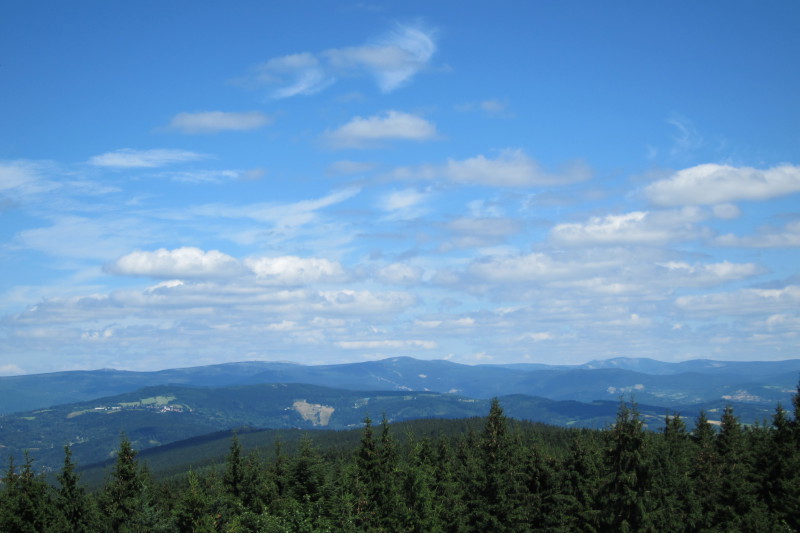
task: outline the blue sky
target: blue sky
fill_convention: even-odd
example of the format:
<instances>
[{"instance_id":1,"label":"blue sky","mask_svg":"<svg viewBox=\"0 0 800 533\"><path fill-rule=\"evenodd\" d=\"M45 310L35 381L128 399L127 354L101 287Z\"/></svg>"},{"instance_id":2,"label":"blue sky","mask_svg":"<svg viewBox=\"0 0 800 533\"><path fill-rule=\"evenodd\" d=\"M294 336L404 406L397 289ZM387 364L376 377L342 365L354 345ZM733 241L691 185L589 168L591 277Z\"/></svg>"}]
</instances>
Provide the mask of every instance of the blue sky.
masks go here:
<instances>
[{"instance_id":1,"label":"blue sky","mask_svg":"<svg viewBox=\"0 0 800 533\"><path fill-rule=\"evenodd\" d=\"M800 10L798 2L234 2L32 2L7 2L0 16L0 375L108 367L143 370L245 360L286 360L312 364L359 361L399 355L473 363L537 362L570 364L624 355L674 361L689 359L772 360L800 357Z\"/></svg>"}]
</instances>

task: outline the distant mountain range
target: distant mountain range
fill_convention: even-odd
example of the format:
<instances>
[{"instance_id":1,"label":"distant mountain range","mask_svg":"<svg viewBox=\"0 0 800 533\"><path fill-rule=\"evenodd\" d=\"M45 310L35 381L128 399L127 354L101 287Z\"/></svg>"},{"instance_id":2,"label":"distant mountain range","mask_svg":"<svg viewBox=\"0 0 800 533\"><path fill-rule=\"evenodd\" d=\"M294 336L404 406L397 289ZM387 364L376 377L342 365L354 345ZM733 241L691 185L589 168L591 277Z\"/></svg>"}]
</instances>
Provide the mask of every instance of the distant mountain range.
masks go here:
<instances>
[{"instance_id":1,"label":"distant mountain range","mask_svg":"<svg viewBox=\"0 0 800 533\"><path fill-rule=\"evenodd\" d=\"M417 360L406 356L359 363L310 366L288 363L266 362L244 362L146 372L136 372L113 370L75 371L4 377L0 377L0 415L37 409L131 392L144 387L171 384L195 387L212 387L272 383L302 383L349 390L427 391L482 398L512 394L524 394L558 400L613 400L633 394L640 402L668 406L727 400L769 404L788 401L800 378L800 359L771 362L733 362L702 360L668 363L647 359L618 358L572 366L532 364L497 365L464 365L441 360Z\"/></svg>"},{"instance_id":2,"label":"distant mountain range","mask_svg":"<svg viewBox=\"0 0 800 533\"><path fill-rule=\"evenodd\" d=\"M743 423L768 419L779 401L788 407L800 376L800 360L773 362L725 362L701 360L670 364L646 359L620 358L574 366L553 366L532 364L471 366L444 361L426 361L403 357L353 364L307 366L288 363L248 362L149 372L130 372L111 370L65 372L0 378L0 435L0 455L19 455L28 448L41 466L56 469L63 459L63 445L70 444L77 462L85 464L102 460L114 454L123 431L138 449L152 448L236 427L322 429L347 429L361 426L367 413L375 420L385 415L391 422L424 418L456 418L485 416L491 397L499 397L507 414L514 418L564 426L601 428L613 421L620 399L635 399L650 428L658 427L667 411L678 411L690 421L703 409L713 420L726 404L732 404Z\"/></svg>"}]
</instances>

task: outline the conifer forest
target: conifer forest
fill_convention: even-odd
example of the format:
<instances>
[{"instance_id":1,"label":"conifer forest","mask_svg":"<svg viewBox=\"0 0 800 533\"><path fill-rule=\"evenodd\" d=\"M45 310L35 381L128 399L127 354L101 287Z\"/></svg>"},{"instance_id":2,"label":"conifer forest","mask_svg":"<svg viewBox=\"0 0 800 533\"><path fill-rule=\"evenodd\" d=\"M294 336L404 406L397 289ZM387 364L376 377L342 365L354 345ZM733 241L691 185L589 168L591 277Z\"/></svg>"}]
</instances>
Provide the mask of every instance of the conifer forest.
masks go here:
<instances>
[{"instance_id":1,"label":"conifer forest","mask_svg":"<svg viewBox=\"0 0 800 533\"><path fill-rule=\"evenodd\" d=\"M666 414L663 430L647 431L634 402L621 402L615 424L601 430L575 429L519 423L506 417L498 400L493 401L487 417L475 420L467 431L435 434L425 430L439 423L435 420L418 420L418 433L394 434L392 424L365 419L357 446L318 446L311 432L304 435L296 449L288 454L277 439L272 450L245 452L236 434L223 461L177 475L159 476L149 471L125 435L101 485L92 488L84 483L67 447L62 469L49 475L37 472L32 454L20 465L9 459L0 486L0 531L7 532L462 532L785 532L800 531L800 387L790 412L778 404L771 420L750 426L741 424L732 408L727 408L716 425L703 414L688 423L676 413Z\"/></svg>"}]
</instances>

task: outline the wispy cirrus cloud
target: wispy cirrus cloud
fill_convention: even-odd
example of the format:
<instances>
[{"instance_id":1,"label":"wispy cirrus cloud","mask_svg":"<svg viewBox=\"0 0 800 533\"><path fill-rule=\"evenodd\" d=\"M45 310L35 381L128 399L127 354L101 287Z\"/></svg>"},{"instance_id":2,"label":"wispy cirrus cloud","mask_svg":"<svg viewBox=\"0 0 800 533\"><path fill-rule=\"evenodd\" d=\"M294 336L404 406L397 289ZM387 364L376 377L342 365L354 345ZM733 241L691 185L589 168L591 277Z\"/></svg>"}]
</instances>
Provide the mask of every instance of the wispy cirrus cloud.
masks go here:
<instances>
[{"instance_id":1,"label":"wispy cirrus cloud","mask_svg":"<svg viewBox=\"0 0 800 533\"><path fill-rule=\"evenodd\" d=\"M0 194L9 195L13 197L21 197L49 191L59 188L61 185L57 182L47 178L42 172L43 164L34 161L24 160L16 160L14 161L0 161Z\"/></svg>"},{"instance_id":2,"label":"wispy cirrus cloud","mask_svg":"<svg viewBox=\"0 0 800 533\"><path fill-rule=\"evenodd\" d=\"M436 50L435 33L420 26L398 25L394 30L365 45L330 49L314 54L307 52L291 54L271 59L256 67L246 80L249 84L278 86L270 93L272 97L278 99L318 93L334 83L341 77L353 77L368 76L373 78L381 91L385 93L391 92L408 83L419 72L426 68Z\"/></svg>"},{"instance_id":3,"label":"wispy cirrus cloud","mask_svg":"<svg viewBox=\"0 0 800 533\"><path fill-rule=\"evenodd\" d=\"M260 128L270 123L272 119L260 111L238 112L208 111L190 113L186 112L175 115L170 121L167 128L186 134L208 134L226 131L246 131Z\"/></svg>"},{"instance_id":4,"label":"wispy cirrus cloud","mask_svg":"<svg viewBox=\"0 0 800 533\"><path fill-rule=\"evenodd\" d=\"M88 163L94 166L116 168L155 168L172 164L199 160L207 158L207 155L185 150L166 149L137 150L125 148L91 157Z\"/></svg>"},{"instance_id":5,"label":"wispy cirrus cloud","mask_svg":"<svg viewBox=\"0 0 800 533\"><path fill-rule=\"evenodd\" d=\"M373 147L382 141L393 140L404 140L421 141L433 139L437 136L436 126L423 118L416 115L390 110L382 114L366 117L356 117L347 123L334 130L326 132L322 137L323 141L328 145L334 148L364 148Z\"/></svg>"}]
</instances>

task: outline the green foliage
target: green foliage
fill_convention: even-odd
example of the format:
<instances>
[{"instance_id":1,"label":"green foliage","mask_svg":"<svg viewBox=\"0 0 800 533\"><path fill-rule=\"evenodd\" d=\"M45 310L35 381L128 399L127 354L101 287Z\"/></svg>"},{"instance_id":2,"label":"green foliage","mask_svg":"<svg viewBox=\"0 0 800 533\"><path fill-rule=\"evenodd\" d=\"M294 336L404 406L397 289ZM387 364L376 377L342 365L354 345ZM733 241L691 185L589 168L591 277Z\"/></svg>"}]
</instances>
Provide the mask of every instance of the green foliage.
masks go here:
<instances>
[{"instance_id":1,"label":"green foliage","mask_svg":"<svg viewBox=\"0 0 800 533\"><path fill-rule=\"evenodd\" d=\"M620 403L615 424L603 430L569 429L519 423L507 418L498 400L494 399L486 418L446 422L430 420L390 425L385 416L377 429L367 417L360 432L316 433L285 434L280 440L271 432L272 453L253 446L256 431L228 434L227 451L221 463L155 482L130 441L124 436L102 487L94 493L82 484L69 448L64 448L64 461L51 486L43 476L35 473L30 455L20 468L10 458L0 486L0 531L7 532L230 532L496 532L715 531L798 532L798 466L800 451L798 421L779 406L770 425L743 426L731 407L724 411L717 431L702 412L690 433L680 415L666 415L661 432L647 432L636 405Z\"/></svg>"},{"instance_id":2,"label":"green foliage","mask_svg":"<svg viewBox=\"0 0 800 533\"><path fill-rule=\"evenodd\" d=\"M6 532L33 533L43 532L52 520L54 512L54 507L49 491L49 487L42 476L35 473L33 469L33 460L26 452L25 459L21 472L17 472L12 459L9 460L9 465L3 480L3 490L0 496L0 531Z\"/></svg>"},{"instance_id":3,"label":"green foliage","mask_svg":"<svg viewBox=\"0 0 800 533\"><path fill-rule=\"evenodd\" d=\"M652 530L652 518L649 514L652 504L650 498L652 490L652 470L648 460L648 437L643 428L643 424L635 404L629 406L623 401L620 405L616 423L608 433L609 443L605 456L607 473L600 497L603 512L601 520L608 530L623 532Z\"/></svg>"}]
</instances>

